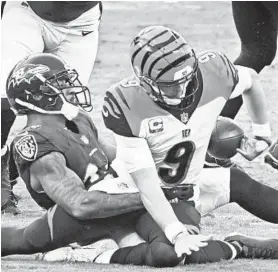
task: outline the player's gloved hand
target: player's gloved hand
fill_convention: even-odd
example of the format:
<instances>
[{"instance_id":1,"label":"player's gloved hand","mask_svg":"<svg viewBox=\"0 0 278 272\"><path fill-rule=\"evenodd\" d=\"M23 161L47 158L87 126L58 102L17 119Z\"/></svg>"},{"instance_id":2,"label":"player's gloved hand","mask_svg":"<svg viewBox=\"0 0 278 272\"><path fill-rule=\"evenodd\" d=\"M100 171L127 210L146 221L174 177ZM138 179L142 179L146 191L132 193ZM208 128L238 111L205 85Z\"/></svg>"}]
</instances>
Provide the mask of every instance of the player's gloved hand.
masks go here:
<instances>
[{"instance_id":1,"label":"player's gloved hand","mask_svg":"<svg viewBox=\"0 0 278 272\"><path fill-rule=\"evenodd\" d=\"M192 184L180 184L182 185L178 185L172 188L163 188L163 191L167 199L170 200L174 199L183 200L185 201L193 197L194 193L194 188L193 190L194 185Z\"/></svg>"},{"instance_id":2,"label":"player's gloved hand","mask_svg":"<svg viewBox=\"0 0 278 272\"><path fill-rule=\"evenodd\" d=\"M269 138L263 137L259 137L257 136L253 138L247 138L246 136L242 139L241 143L240 148L237 149L237 152L241 154L244 158L250 161L254 160L257 157L262 153L271 145L271 141Z\"/></svg>"},{"instance_id":3,"label":"player's gloved hand","mask_svg":"<svg viewBox=\"0 0 278 272\"><path fill-rule=\"evenodd\" d=\"M184 254L189 255L194 251L199 251L200 247L204 247L208 245L207 241L212 239L212 236L198 235L191 235L187 232L182 232L176 237L174 245L175 251L178 257L180 257Z\"/></svg>"},{"instance_id":4,"label":"player's gloved hand","mask_svg":"<svg viewBox=\"0 0 278 272\"><path fill-rule=\"evenodd\" d=\"M272 166L273 168L278 170L278 139L269 149L266 154L264 158L265 163L266 163Z\"/></svg>"}]
</instances>

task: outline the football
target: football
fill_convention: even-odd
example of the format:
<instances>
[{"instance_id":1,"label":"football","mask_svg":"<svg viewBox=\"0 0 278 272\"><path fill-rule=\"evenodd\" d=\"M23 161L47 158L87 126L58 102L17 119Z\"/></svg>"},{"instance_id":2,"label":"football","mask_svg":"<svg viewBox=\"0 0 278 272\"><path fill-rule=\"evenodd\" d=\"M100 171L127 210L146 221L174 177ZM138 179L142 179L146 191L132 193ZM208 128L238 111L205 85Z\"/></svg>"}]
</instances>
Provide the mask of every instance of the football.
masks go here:
<instances>
[{"instance_id":1,"label":"football","mask_svg":"<svg viewBox=\"0 0 278 272\"><path fill-rule=\"evenodd\" d=\"M211 135L208 150L209 153L216 158L221 159L227 159L231 158L236 155L237 151L235 150L240 147L241 142L244 137L244 132L233 120L229 118L219 117L217 121L214 129Z\"/></svg>"}]
</instances>

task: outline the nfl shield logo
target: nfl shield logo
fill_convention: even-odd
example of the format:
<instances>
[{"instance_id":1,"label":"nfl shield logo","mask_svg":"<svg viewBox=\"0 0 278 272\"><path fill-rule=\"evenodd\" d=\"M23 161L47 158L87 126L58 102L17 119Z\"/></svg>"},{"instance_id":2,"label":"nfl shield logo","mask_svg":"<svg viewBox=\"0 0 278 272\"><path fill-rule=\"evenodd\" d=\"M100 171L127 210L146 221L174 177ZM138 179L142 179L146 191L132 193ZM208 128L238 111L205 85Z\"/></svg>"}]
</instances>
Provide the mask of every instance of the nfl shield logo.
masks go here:
<instances>
[{"instance_id":1,"label":"nfl shield logo","mask_svg":"<svg viewBox=\"0 0 278 272\"><path fill-rule=\"evenodd\" d=\"M188 113L184 113L180 114L180 116L181 122L186 124L188 121L188 116L189 118Z\"/></svg>"},{"instance_id":2,"label":"nfl shield logo","mask_svg":"<svg viewBox=\"0 0 278 272\"><path fill-rule=\"evenodd\" d=\"M84 135L83 134L81 138L80 138L85 144L89 144L89 139Z\"/></svg>"}]
</instances>

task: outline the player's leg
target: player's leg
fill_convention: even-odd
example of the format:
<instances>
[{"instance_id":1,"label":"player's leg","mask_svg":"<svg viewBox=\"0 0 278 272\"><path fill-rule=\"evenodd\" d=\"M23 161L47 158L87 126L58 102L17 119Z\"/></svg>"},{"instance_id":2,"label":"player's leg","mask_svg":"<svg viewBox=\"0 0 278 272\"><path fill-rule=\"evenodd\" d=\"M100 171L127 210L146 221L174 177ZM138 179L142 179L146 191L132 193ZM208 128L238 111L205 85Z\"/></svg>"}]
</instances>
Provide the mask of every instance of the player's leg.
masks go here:
<instances>
[{"instance_id":1,"label":"player's leg","mask_svg":"<svg viewBox=\"0 0 278 272\"><path fill-rule=\"evenodd\" d=\"M2 34L1 47L2 52L1 69L2 73L1 82L1 97L6 97L6 80L9 74L16 64L25 57L32 53L43 52L44 48L44 42L42 38L41 29L41 23L33 13L25 2L7 2L5 7L3 16L2 21Z\"/></svg>"},{"instance_id":2,"label":"player's leg","mask_svg":"<svg viewBox=\"0 0 278 272\"><path fill-rule=\"evenodd\" d=\"M12 188L11 183L9 177L9 165L8 167L9 162L10 150L9 152L8 146L5 145L1 150L1 212L4 213L9 213L15 215L16 215L22 212L17 208L17 200L12 191ZM2 126L2 130L3 132L3 128Z\"/></svg>"},{"instance_id":3,"label":"player's leg","mask_svg":"<svg viewBox=\"0 0 278 272\"><path fill-rule=\"evenodd\" d=\"M235 258L238 248L226 242L218 240L212 240L208 242L208 246L202 248L197 252L192 251L191 255L185 257L184 265L185 264L216 262L224 259L227 260ZM167 260L177 261L182 261L173 253L175 253L173 245L169 242L164 233L148 213L145 213L138 221L137 226L137 230L140 235L144 239L151 244L157 242L167 244L172 247L168 254L171 253L171 260L169 256ZM192 234L199 233L199 227L201 215L195 208L187 203L183 202L180 202L176 204L172 204L175 212L180 221L185 224Z\"/></svg>"},{"instance_id":4,"label":"player's leg","mask_svg":"<svg viewBox=\"0 0 278 272\"><path fill-rule=\"evenodd\" d=\"M241 253L236 257L241 258L253 258L274 259L278 259L278 239L266 239L250 237L240 234L232 234L227 237L224 240L236 245L240 245L241 249L242 247Z\"/></svg>"},{"instance_id":5,"label":"player's leg","mask_svg":"<svg viewBox=\"0 0 278 272\"><path fill-rule=\"evenodd\" d=\"M101 17L101 14L100 3L86 12L76 19L70 22L70 27L67 23L66 25L56 23L46 24L50 34L46 38L50 41L47 44L46 52L50 52L62 58L68 65L77 70L80 79L83 84L87 85L93 68L97 53L99 36L99 25ZM51 43L51 32L55 33L60 38L60 44L54 47Z\"/></svg>"},{"instance_id":6,"label":"player's leg","mask_svg":"<svg viewBox=\"0 0 278 272\"><path fill-rule=\"evenodd\" d=\"M66 246L71 243L78 242L82 244L89 243L102 238L109 234L110 229L108 224L102 220L79 220L72 217L61 208L56 205L53 208L49 209L47 213L24 228L19 229L7 227L1 227L2 240L1 243L2 256L17 254L31 254L49 251L57 248Z\"/></svg>"},{"instance_id":7,"label":"player's leg","mask_svg":"<svg viewBox=\"0 0 278 272\"><path fill-rule=\"evenodd\" d=\"M224 168L219 167L215 168L204 168L201 173L198 180L199 186L200 191L199 198L196 202L196 209L200 212L201 216L203 216L224 205L230 203L230 168Z\"/></svg>"},{"instance_id":8,"label":"player's leg","mask_svg":"<svg viewBox=\"0 0 278 272\"><path fill-rule=\"evenodd\" d=\"M172 267L177 265L180 261L176 256L176 254L172 246L167 243L162 242L158 241L153 241L152 243L148 243L139 236L135 231L135 226L138 219L143 214L145 214L145 210L135 212L124 215L118 217L117 221L117 225L111 234L111 238L113 238L117 243L120 249L114 250L109 250L102 253L93 261L99 263L113 263L122 264L145 265L155 267Z\"/></svg>"},{"instance_id":9,"label":"player's leg","mask_svg":"<svg viewBox=\"0 0 278 272\"><path fill-rule=\"evenodd\" d=\"M212 211L221 206L234 202L250 213L266 221L273 223L278 223L278 190L265 185L257 181L241 170L233 167L229 169L221 168L203 169L199 179L200 183L200 198L199 196L200 204L196 206L202 216Z\"/></svg>"},{"instance_id":10,"label":"player's leg","mask_svg":"<svg viewBox=\"0 0 278 272\"><path fill-rule=\"evenodd\" d=\"M89 244L111 235L121 224L119 221L124 220L127 222L128 215L96 220L78 220L68 215L64 210L57 206L53 206L42 218L36 220L25 228L20 229L1 227L1 249L2 257L15 254L31 254L50 251L59 248L67 246L72 243L77 242L83 245ZM89 260L101 263L110 263L127 264L157 266L164 266L165 262L164 258L169 246L159 243L154 243L151 247L145 243L141 243L143 244L127 246L123 248L109 250L104 252L94 260ZM72 257L76 259L76 252L66 251L62 257L65 260ZM154 255L152 253L160 253ZM113 225L115 222L115 228Z\"/></svg>"},{"instance_id":11,"label":"player's leg","mask_svg":"<svg viewBox=\"0 0 278 272\"><path fill-rule=\"evenodd\" d=\"M44 216L22 229L9 228L1 227L1 233L2 237L1 246L2 256L17 254L31 254L50 251L59 248L64 247L76 242L82 245L86 245L94 242L109 236L120 227L122 221L128 222L129 218L129 214L124 215L111 218L92 220L78 220L68 215L64 210L57 206L53 206ZM101 253L96 259L89 259L98 263L115 263L122 264L145 265L158 267L165 266L173 266L177 264L169 262L164 256L169 256L169 245L157 242L150 245L144 242L140 244L128 246L119 249L115 248ZM80 259L80 255L84 259L84 251L75 252L71 250L69 252L65 251L62 257L67 260L72 258L76 260ZM93 249L94 255L98 249Z\"/></svg>"},{"instance_id":12,"label":"player's leg","mask_svg":"<svg viewBox=\"0 0 278 272\"><path fill-rule=\"evenodd\" d=\"M277 20L277 16L271 12L272 6L266 7L263 2L245 1L237 1L232 3L233 12L233 16L237 31L241 41L241 53L235 61L234 64L252 68L258 73L266 66L271 64L275 56L277 48L277 35L278 31ZM227 102L221 114L223 117L235 118L242 104L242 97L240 96Z\"/></svg>"},{"instance_id":13,"label":"player's leg","mask_svg":"<svg viewBox=\"0 0 278 272\"><path fill-rule=\"evenodd\" d=\"M1 46L2 50L1 71L2 71L1 78L1 122L2 131L1 132L1 149L6 143L9 133L15 119L14 113L10 110L9 103L6 97L6 80L10 72L18 62L31 53L38 52L42 52L44 47L43 41L41 35L41 28L37 21L32 15L25 2L6 2L2 20L2 37ZM10 187L9 180L8 171L5 171L4 177L1 172L2 180L2 184L5 183L4 187ZM3 157L1 155L1 162L6 165L9 163L3 161L8 159L9 156ZM17 177L16 173L11 173L16 175L12 177ZM5 210L10 207L8 205ZM16 169L11 170L16 172Z\"/></svg>"},{"instance_id":14,"label":"player's leg","mask_svg":"<svg viewBox=\"0 0 278 272\"><path fill-rule=\"evenodd\" d=\"M272 188L257 181L251 177L246 173L240 170L235 168L231 168L230 189L230 202L235 202L243 208L254 215L266 221L273 223L278 223L278 190Z\"/></svg>"},{"instance_id":15,"label":"player's leg","mask_svg":"<svg viewBox=\"0 0 278 272\"><path fill-rule=\"evenodd\" d=\"M16 206L11 199L11 185L9 177L9 162L10 152L8 146L5 144L7 140L9 133L11 127L15 119L14 113L10 110L9 103L7 98L1 98L1 115L2 113L1 122L1 210L8 213L17 214L20 212Z\"/></svg>"}]
</instances>

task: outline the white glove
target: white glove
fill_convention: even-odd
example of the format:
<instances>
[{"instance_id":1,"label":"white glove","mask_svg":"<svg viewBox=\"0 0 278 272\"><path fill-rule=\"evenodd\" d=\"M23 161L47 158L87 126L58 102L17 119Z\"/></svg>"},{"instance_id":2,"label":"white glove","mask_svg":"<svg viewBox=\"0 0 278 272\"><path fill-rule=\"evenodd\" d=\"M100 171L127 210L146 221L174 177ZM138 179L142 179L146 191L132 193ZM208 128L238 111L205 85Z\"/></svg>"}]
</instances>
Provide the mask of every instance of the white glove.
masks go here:
<instances>
[{"instance_id":1,"label":"white glove","mask_svg":"<svg viewBox=\"0 0 278 272\"><path fill-rule=\"evenodd\" d=\"M212 239L212 236L198 235L191 235L187 232L183 232L177 236L175 240L174 247L176 253L178 257L180 257L184 254L189 255L193 252L191 251L199 251L200 246L201 247L204 247L208 245L207 241Z\"/></svg>"},{"instance_id":2,"label":"white glove","mask_svg":"<svg viewBox=\"0 0 278 272\"><path fill-rule=\"evenodd\" d=\"M241 154L244 158L250 161L254 160L257 157L262 153L268 148L270 144L268 139L265 139L261 137L255 138L250 138L244 137L241 142L240 148L237 149L237 152Z\"/></svg>"}]
</instances>

